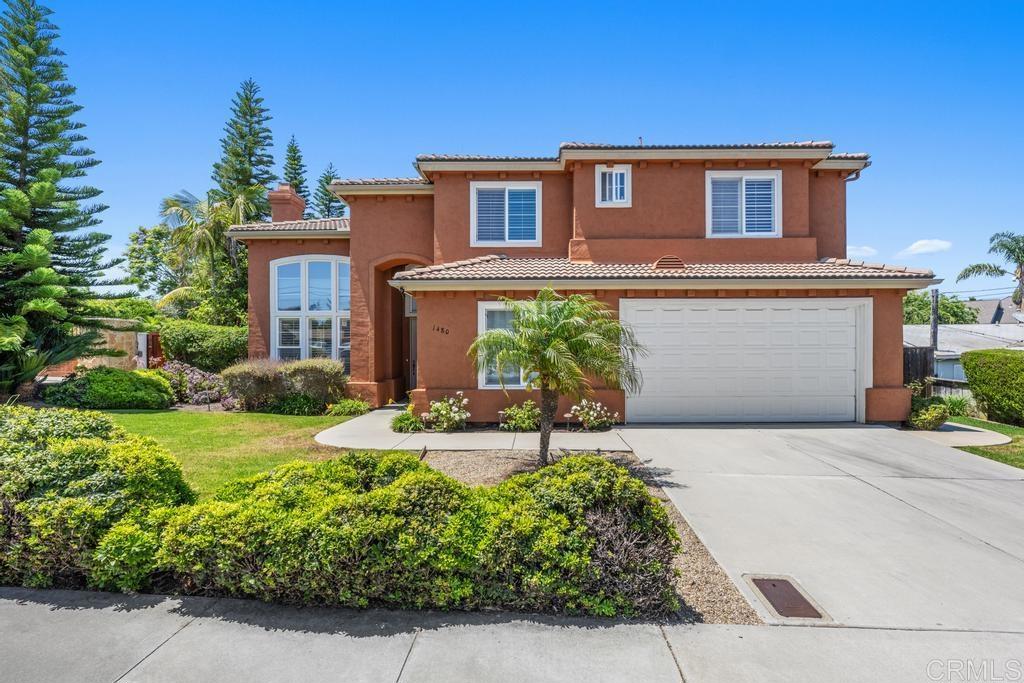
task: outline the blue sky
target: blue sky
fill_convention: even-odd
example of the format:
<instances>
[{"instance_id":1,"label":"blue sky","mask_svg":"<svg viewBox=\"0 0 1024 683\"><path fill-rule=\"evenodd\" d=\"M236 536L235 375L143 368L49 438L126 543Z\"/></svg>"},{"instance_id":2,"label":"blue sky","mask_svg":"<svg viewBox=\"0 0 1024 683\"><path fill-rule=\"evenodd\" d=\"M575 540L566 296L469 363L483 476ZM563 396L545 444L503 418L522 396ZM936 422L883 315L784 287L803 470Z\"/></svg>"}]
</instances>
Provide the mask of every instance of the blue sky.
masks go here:
<instances>
[{"instance_id":1,"label":"blue sky","mask_svg":"<svg viewBox=\"0 0 1024 683\"><path fill-rule=\"evenodd\" d=\"M296 134L313 178L332 160L342 176L409 175L413 156L422 152L553 154L561 141L708 143L831 139L841 151L868 151L874 163L848 190L848 242L872 260L930 267L955 291L1008 288L1009 279L953 282L962 265L985 259L987 236L998 230L1024 231L1019 207L1024 188L1019 164L1024 160L1024 3L832 3L532 3L500 4L174 1L163 2L51 0L89 140L102 164L89 175L108 205L102 229L113 235L112 250L120 251L133 228L158 222L159 200L179 190L205 192L232 94L245 77L257 79L274 117L275 157L280 164L288 136Z\"/></svg>"}]
</instances>

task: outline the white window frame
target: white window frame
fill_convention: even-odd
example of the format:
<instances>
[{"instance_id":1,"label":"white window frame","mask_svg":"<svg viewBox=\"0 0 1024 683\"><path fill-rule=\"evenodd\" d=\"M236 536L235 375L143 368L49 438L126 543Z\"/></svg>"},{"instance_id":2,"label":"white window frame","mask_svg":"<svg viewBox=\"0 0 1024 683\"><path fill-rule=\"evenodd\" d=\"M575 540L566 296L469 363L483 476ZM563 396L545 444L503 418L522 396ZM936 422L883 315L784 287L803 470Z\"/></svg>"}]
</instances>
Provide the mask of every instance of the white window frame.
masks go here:
<instances>
[{"instance_id":1,"label":"white window frame","mask_svg":"<svg viewBox=\"0 0 1024 683\"><path fill-rule=\"evenodd\" d=\"M271 336L269 354L270 359L280 360L278 355L279 339L279 319L298 319L300 328L300 359L309 359L309 347L310 337L309 328L311 319L330 319L332 332L331 359L338 360L340 341L340 319L345 318L351 320L351 310L339 308L338 283L339 264L344 263L351 265L350 257L333 254L302 254L302 255L278 258L270 261L269 293L270 297ZM313 262L331 262L331 310L309 311L308 292L308 263ZM278 266L300 263L300 311L286 311L278 309L277 272ZM349 297L351 301L351 280Z\"/></svg>"},{"instance_id":2,"label":"white window frame","mask_svg":"<svg viewBox=\"0 0 1024 683\"><path fill-rule=\"evenodd\" d=\"M538 247L542 245L542 181L472 181L470 185L470 246L475 247L503 246L510 247ZM505 240L477 240L477 190L502 188L506 190L505 213ZM508 202L507 193L508 189L534 189L536 193L536 229L535 240L508 240Z\"/></svg>"},{"instance_id":3,"label":"white window frame","mask_svg":"<svg viewBox=\"0 0 1024 683\"><path fill-rule=\"evenodd\" d=\"M773 238L782 236L782 170L723 171L706 171L706 238ZM739 232L730 234L722 233L713 233L712 228L712 179L773 179L773 232L756 232L746 233L745 228L745 183L741 183L739 212L740 222Z\"/></svg>"},{"instance_id":4,"label":"white window frame","mask_svg":"<svg viewBox=\"0 0 1024 683\"><path fill-rule=\"evenodd\" d=\"M595 207L600 208L631 208L632 204L632 166L628 164L602 165L599 164L595 166ZM601 176L607 172L616 173L621 172L625 172L625 200L616 200L602 201L601 197L602 187Z\"/></svg>"},{"instance_id":5,"label":"white window frame","mask_svg":"<svg viewBox=\"0 0 1024 683\"><path fill-rule=\"evenodd\" d=\"M505 303L500 301L482 301L478 303L478 334L482 334L487 331L486 324L486 313L489 311L499 310L504 311L509 309ZM478 368L478 388L484 390L523 389L526 387L526 379L521 369L520 382L514 385L506 383L503 387L500 383L495 385L490 385L486 383L486 371L482 368Z\"/></svg>"}]
</instances>

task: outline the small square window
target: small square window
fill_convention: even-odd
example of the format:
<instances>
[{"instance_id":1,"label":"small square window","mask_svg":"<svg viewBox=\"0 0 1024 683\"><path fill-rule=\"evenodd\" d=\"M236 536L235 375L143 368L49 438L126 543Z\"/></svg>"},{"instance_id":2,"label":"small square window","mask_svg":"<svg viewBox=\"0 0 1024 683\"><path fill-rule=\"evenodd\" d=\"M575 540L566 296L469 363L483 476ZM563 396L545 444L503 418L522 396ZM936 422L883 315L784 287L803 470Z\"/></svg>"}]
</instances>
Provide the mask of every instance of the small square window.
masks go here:
<instances>
[{"instance_id":1,"label":"small square window","mask_svg":"<svg viewBox=\"0 0 1024 683\"><path fill-rule=\"evenodd\" d=\"M631 207L631 165L625 164L615 165L596 165L595 170L595 207L612 207L627 208Z\"/></svg>"}]
</instances>

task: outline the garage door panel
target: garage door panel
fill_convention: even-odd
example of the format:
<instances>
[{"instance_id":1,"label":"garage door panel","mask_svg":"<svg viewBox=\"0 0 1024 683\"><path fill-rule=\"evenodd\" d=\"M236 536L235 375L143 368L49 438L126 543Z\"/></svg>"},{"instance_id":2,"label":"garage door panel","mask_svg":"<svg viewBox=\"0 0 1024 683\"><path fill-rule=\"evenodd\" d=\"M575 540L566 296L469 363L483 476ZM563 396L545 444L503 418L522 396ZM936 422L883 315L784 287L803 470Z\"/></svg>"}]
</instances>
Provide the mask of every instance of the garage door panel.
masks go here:
<instances>
[{"instance_id":1,"label":"garage door panel","mask_svg":"<svg viewBox=\"0 0 1024 683\"><path fill-rule=\"evenodd\" d=\"M857 383L857 314L850 302L834 303L810 300L779 299L768 302L670 300L638 303L625 299L620 302L623 319L632 324L639 340L651 354L638 363L645 378L640 395L627 397L627 420L636 422L721 421L845 421L855 419Z\"/></svg>"}]
</instances>

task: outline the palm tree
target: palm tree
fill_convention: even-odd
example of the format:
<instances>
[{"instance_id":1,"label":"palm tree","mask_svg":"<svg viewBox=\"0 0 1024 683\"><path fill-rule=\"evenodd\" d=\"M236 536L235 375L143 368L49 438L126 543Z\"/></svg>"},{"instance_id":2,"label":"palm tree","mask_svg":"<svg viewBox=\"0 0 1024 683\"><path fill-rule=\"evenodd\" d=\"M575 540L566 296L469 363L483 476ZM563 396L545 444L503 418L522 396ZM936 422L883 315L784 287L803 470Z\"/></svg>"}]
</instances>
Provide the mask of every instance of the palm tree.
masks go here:
<instances>
[{"instance_id":1,"label":"palm tree","mask_svg":"<svg viewBox=\"0 0 1024 683\"><path fill-rule=\"evenodd\" d=\"M234 239L227 236L229 226L247 222L258 214L258 202L267 189L257 185L242 191L234 197L222 199L209 192L203 200L186 190L164 199L161 204L161 214L166 225L172 229L172 242L184 255L205 258L210 269L211 281L216 278L216 265L221 255L225 253L234 265L237 258L237 245Z\"/></svg>"},{"instance_id":2,"label":"palm tree","mask_svg":"<svg viewBox=\"0 0 1024 683\"><path fill-rule=\"evenodd\" d=\"M528 389L539 389L541 393L540 462L546 466L559 396L564 395L577 399L592 392L590 377L602 381L607 387L632 392L639 389L642 379L635 360L646 352L629 327L621 323L611 309L587 295L575 294L564 297L545 287L534 299L522 300L501 299L512 314L511 328L487 330L475 339L468 352L480 369L496 368L498 377L504 378L506 369L520 369Z\"/></svg>"},{"instance_id":3,"label":"palm tree","mask_svg":"<svg viewBox=\"0 0 1024 683\"><path fill-rule=\"evenodd\" d=\"M1001 265L992 263L980 263L970 265L963 269L957 277L957 281L979 276L1001 277L1012 275L1016 284L1013 294L1013 302L1019 306L1024 298L1024 235L1006 231L994 234L990 239L989 253L1001 256L1005 262L1013 267L1012 271Z\"/></svg>"}]
</instances>

